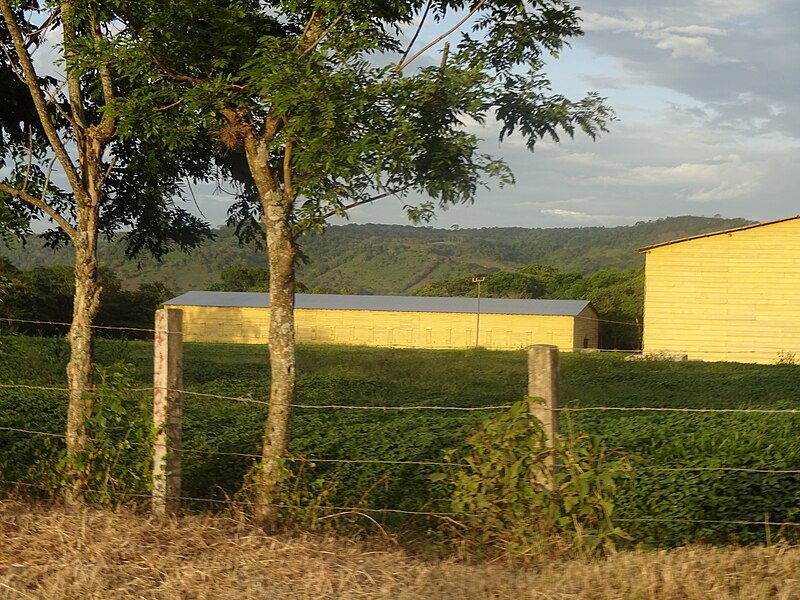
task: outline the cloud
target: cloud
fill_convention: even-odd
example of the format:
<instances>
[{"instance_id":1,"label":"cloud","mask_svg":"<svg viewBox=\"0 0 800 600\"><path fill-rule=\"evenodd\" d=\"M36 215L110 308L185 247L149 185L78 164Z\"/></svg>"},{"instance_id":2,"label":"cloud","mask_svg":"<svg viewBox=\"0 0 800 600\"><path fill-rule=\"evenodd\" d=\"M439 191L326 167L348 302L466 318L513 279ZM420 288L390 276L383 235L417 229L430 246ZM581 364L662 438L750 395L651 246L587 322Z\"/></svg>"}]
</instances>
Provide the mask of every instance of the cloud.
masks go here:
<instances>
[{"instance_id":1,"label":"cloud","mask_svg":"<svg viewBox=\"0 0 800 600\"><path fill-rule=\"evenodd\" d=\"M693 37L668 33L666 30L658 36L658 40L656 44L657 48L670 51L672 58L677 59L684 58L713 65L729 62L738 62L737 59L720 56L718 53L711 45L708 38L704 37Z\"/></svg>"},{"instance_id":2,"label":"cloud","mask_svg":"<svg viewBox=\"0 0 800 600\"><path fill-rule=\"evenodd\" d=\"M631 34L636 38L650 41L656 48L669 51L672 59L685 59L713 65L729 62L739 62L734 58L721 56L710 42L710 36L723 37L728 34L724 29L710 25L692 24L677 26L671 26L660 20L649 20L639 16L633 17L613 17L592 12L588 12L583 15L586 32L603 31L619 34Z\"/></svg>"},{"instance_id":3,"label":"cloud","mask_svg":"<svg viewBox=\"0 0 800 600\"><path fill-rule=\"evenodd\" d=\"M561 209L542 209L540 213L573 219L585 219L593 216L583 212L572 211Z\"/></svg>"},{"instance_id":4,"label":"cloud","mask_svg":"<svg viewBox=\"0 0 800 600\"><path fill-rule=\"evenodd\" d=\"M580 40L595 56L615 58L618 70L612 82L611 91L618 89L617 97L634 86L652 86L684 95L709 111L709 126L730 128L744 136L778 132L800 138L800 119L793 117L787 107L795 107L800 99L800 91L794 78L787 76L795 70L795 58L800 52L800 39L796 36L800 25L800 14L795 0L674 0L668 3L642 3L635 0L617 0L611 5L600 0L585 0L583 16L587 35ZM608 73L587 73L593 84L602 85Z\"/></svg>"}]
</instances>

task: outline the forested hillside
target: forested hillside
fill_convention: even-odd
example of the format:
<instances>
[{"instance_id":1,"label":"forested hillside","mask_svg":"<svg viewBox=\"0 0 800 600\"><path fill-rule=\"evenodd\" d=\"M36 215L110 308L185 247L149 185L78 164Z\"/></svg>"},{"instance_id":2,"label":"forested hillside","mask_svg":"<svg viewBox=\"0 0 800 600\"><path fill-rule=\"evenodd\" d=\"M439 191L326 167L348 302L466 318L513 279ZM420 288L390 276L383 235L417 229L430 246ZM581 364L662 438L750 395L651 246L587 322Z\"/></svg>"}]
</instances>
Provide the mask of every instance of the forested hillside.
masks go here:
<instances>
[{"instance_id":1,"label":"forested hillside","mask_svg":"<svg viewBox=\"0 0 800 600\"><path fill-rule=\"evenodd\" d=\"M521 265L540 264L589 275L608 268L625 270L642 267L643 257L636 249L647 245L702 233L746 225L746 220L683 216L638 223L632 226L546 229L507 228L455 229L386 225L355 225L331 226L322 234L313 234L301 240L305 259L299 269L299 280L309 290L374 294L410 294L432 283L473 273L515 269ZM142 283L163 282L175 293L193 289L206 289L219 280L224 268L236 265L267 267L264 253L251 246L240 246L231 228L218 229L216 239L189 255L178 252L169 253L161 263L152 260L128 261L120 244L104 244L99 254L102 266L116 274L125 289L137 289ZM31 238L26 245L0 249L0 255L6 255L16 267L27 270L40 266L71 263L71 250L65 249L56 252L44 247L38 238Z\"/></svg>"}]
</instances>

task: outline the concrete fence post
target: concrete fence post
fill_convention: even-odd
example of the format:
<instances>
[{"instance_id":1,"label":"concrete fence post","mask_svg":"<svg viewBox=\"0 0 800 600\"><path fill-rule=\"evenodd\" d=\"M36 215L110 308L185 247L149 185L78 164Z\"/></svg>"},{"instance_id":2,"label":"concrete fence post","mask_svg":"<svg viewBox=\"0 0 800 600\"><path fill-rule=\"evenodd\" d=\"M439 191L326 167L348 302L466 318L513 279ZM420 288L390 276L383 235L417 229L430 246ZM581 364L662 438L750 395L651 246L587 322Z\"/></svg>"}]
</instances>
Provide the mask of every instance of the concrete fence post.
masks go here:
<instances>
[{"instance_id":1,"label":"concrete fence post","mask_svg":"<svg viewBox=\"0 0 800 600\"><path fill-rule=\"evenodd\" d=\"M541 422L547 441L548 446L552 447L559 431L558 414L559 380L560 376L559 357L558 347L551 345L533 345L528 348L528 397L543 399L543 403L532 401L529 405L531 413ZM553 454L550 467L555 469L556 459Z\"/></svg>"},{"instance_id":2,"label":"concrete fence post","mask_svg":"<svg viewBox=\"0 0 800 600\"><path fill-rule=\"evenodd\" d=\"M182 309L160 309L156 311L155 322L153 422L155 434L153 458L152 505L153 514L157 516L175 515L179 511L181 490L181 458L183 363Z\"/></svg>"}]
</instances>

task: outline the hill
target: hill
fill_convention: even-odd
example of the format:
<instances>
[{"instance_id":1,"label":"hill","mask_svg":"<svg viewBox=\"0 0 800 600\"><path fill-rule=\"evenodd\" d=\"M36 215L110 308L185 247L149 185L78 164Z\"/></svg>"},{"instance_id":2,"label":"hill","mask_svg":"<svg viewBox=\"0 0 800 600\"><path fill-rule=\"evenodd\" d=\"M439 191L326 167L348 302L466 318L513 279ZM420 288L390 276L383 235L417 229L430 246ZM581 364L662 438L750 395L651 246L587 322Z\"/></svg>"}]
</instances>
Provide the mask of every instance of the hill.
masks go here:
<instances>
[{"instance_id":1,"label":"hill","mask_svg":"<svg viewBox=\"0 0 800 600\"><path fill-rule=\"evenodd\" d=\"M683 216L638 223L632 226L541 229L511 228L455 229L374 224L331 226L322 234L312 234L302 240L303 263L299 265L298 279L311 289L371 294L408 294L435 281L481 272L513 269L521 265L539 263L587 275L606 268L631 269L643 266L643 257L636 249L652 244L707 232L742 226L750 222L743 219ZM146 282L163 281L176 293L192 289L205 289L218 279L223 268L238 264L266 267L265 253L252 246L240 246L231 228L220 228L216 239L189 255L178 252L167 254L161 263L147 257L137 262L126 260L122 244L104 243L100 249L101 265L114 271L129 289ZM25 246L8 248L0 246L0 255L5 255L18 267L25 270L44 265L72 263L72 249L53 251L43 246L40 238L31 238Z\"/></svg>"}]
</instances>

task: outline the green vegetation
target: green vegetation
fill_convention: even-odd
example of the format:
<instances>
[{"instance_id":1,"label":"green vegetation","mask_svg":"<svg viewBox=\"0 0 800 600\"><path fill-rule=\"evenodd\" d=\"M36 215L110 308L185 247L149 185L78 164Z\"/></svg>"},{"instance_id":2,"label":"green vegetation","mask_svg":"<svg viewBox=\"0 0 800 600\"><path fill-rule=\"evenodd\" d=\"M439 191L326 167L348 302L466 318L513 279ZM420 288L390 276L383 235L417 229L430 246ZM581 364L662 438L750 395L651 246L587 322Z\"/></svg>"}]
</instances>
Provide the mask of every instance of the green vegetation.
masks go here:
<instances>
[{"instance_id":1,"label":"green vegetation","mask_svg":"<svg viewBox=\"0 0 800 600\"><path fill-rule=\"evenodd\" d=\"M71 266L57 264L33 268L27 272L17 269L6 259L0 256L0 318L13 320L8 323L18 332L39 335L64 335L72 318L74 289L75 285ZM103 301L95 321L97 326L132 328L125 331L124 335L128 337L146 337L145 333L136 329L152 329L155 309L174 294L163 282L141 283L136 290L123 289L122 282L113 272L102 268L98 279L103 289Z\"/></svg>"},{"instance_id":2,"label":"green vegetation","mask_svg":"<svg viewBox=\"0 0 800 600\"><path fill-rule=\"evenodd\" d=\"M745 225L745 220L686 216L669 218L622 227L560 228L556 229L496 228L447 230L422 227L383 225L359 225L329 226L322 235L308 235L301 240L303 254L308 260L298 265L298 278L310 289L317 291L381 294L408 294L432 283L480 272L511 271L527 264L541 264L587 276L604 269L628 270L641 268L644 261L637 248L678 238ZM232 228L221 228L215 237L189 255L179 252L167 253L160 262L143 256L134 263L126 258L123 245L102 243L99 252L101 265L117 274L126 289L136 289L140 284L167 281L175 294L190 290L207 289L220 280L223 268L241 266L266 269L263 252L255 247L240 245ZM0 254L7 256L18 268L27 270L53 264L70 264L73 258L70 248L52 251L34 237L23 247L0 247Z\"/></svg>"},{"instance_id":3,"label":"green vegetation","mask_svg":"<svg viewBox=\"0 0 800 600\"><path fill-rule=\"evenodd\" d=\"M623 452L633 464L633 478L621 481L614 502L619 525L641 543L670 546L698 540L714 543L759 542L792 537L795 528L764 527L763 522L796 521L800 500L799 474L707 470L671 471L666 469L733 467L761 470L796 470L800 464L800 415L604 411L570 413L575 431L601 436L607 448ZM442 461L444 449L462 447L484 418L496 413L419 410L387 411L299 408L296 412L292 454L304 459L290 501L309 505L319 501L321 513L337 506L450 511L450 489L429 479L441 466L329 463L314 459ZM411 406L507 406L523 398L527 389L524 352L458 351L421 351L324 346L300 346L298 402L304 405ZM562 404L572 408L617 407L800 409L800 367L795 365L748 365L729 363L682 363L622 360L618 355L562 355ZM224 500L235 497L247 474L252 459L216 452L259 454L265 405L188 395L185 402L184 493L190 497ZM268 374L265 347L191 344L186 346L185 381L188 391L266 402ZM67 346L61 338L0 337L0 382L63 388ZM64 392L4 387L0 401L1 426L62 434L66 407ZM43 437L0 430L0 467L5 481L41 482L33 465L37 458L52 458L52 450ZM100 339L97 358L100 364L132 363L133 386L152 386L152 345L145 341ZM124 400L127 415L136 415L141 398L134 392ZM754 521L759 525L690 522L695 521ZM121 424L113 427L118 442L128 429ZM215 506L196 501L188 505L205 509ZM133 477L136 461L124 472Z\"/></svg>"},{"instance_id":4,"label":"green vegetation","mask_svg":"<svg viewBox=\"0 0 800 600\"><path fill-rule=\"evenodd\" d=\"M507 411L486 420L468 439L465 449L446 452L446 459L453 462L449 472L433 474L432 481L448 481L452 486L452 509L463 523L456 531L474 554L541 555L546 553L555 540L574 549L591 553L615 550L617 541L627 539L627 534L613 523L614 496L619 480L627 476L630 470L626 456L608 451L600 437L574 433L571 429L564 435L555 436L554 448L548 447L541 423L529 410L530 399L518 401ZM559 468L553 468L557 455Z\"/></svg>"}]
</instances>

